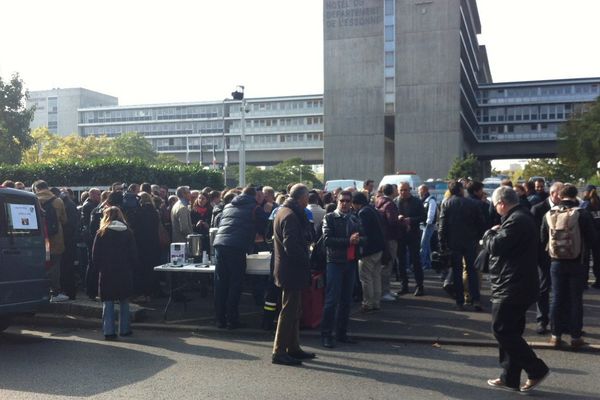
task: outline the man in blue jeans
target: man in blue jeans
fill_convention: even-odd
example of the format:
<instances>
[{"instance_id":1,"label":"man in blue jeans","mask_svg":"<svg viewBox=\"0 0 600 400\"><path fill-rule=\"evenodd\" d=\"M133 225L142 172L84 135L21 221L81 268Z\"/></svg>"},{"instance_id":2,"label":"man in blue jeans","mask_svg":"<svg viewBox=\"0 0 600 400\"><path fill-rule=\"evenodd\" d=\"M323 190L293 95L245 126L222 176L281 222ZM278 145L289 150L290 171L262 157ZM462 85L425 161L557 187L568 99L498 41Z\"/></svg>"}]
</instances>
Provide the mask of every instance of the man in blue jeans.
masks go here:
<instances>
[{"instance_id":1,"label":"man in blue jeans","mask_svg":"<svg viewBox=\"0 0 600 400\"><path fill-rule=\"evenodd\" d=\"M323 238L326 251L326 297L321 325L322 345L328 348L334 348L336 341L344 343L357 343L347 335L347 330L353 290L356 276L359 246L366 244L366 238L360 235L360 223L357 216L351 212L352 193L348 191L341 191L338 196L338 204L336 210L326 215L323 222ZM332 334L336 332L335 338Z\"/></svg>"},{"instance_id":2,"label":"man in blue jeans","mask_svg":"<svg viewBox=\"0 0 600 400\"><path fill-rule=\"evenodd\" d=\"M423 269L431 269L431 240L436 228L437 204L436 199L430 195L428 186L424 184L418 187L419 196L425 209L426 217L421 238L421 250L420 254L421 258L421 262Z\"/></svg>"}]
</instances>

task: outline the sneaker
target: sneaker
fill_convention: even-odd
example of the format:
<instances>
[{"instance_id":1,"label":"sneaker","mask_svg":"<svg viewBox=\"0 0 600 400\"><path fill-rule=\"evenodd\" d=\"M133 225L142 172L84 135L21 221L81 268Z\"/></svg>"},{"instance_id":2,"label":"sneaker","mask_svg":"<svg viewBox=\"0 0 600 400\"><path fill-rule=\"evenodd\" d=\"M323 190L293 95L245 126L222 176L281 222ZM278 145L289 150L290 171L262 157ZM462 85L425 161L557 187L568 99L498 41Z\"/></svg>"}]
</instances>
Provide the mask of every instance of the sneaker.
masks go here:
<instances>
[{"instance_id":1,"label":"sneaker","mask_svg":"<svg viewBox=\"0 0 600 400\"><path fill-rule=\"evenodd\" d=\"M549 341L549 343L553 348L557 349L561 347L562 345L562 340L560 336L558 336L552 335Z\"/></svg>"},{"instance_id":2,"label":"sneaker","mask_svg":"<svg viewBox=\"0 0 600 400\"><path fill-rule=\"evenodd\" d=\"M551 371L547 371L543 376L537 379L527 379L526 383L520 387L520 392L526 393L531 391L538 386L549 376L550 372Z\"/></svg>"},{"instance_id":3,"label":"sneaker","mask_svg":"<svg viewBox=\"0 0 600 400\"><path fill-rule=\"evenodd\" d=\"M491 379L487 380L487 384L492 387L495 388L510 391L519 391L519 387L511 387L507 385L499 378L495 379Z\"/></svg>"},{"instance_id":4,"label":"sneaker","mask_svg":"<svg viewBox=\"0 0 600 400\"><path fill-rule=\"evenodd\" d=\"M408 286L403 286L401 290L396 293L397 296L401 296L405 294L409 293L409 289Z\"/></svg>"},{"instance_id":5,"label":"sneaker","mask_svg":"<svg viewBox=\"0 0 600 400\"><path fill-rule=\"evenodd\" d=\"M419 297L424 296L425 294L423 286L417 286L414 293L414 296Z\"/></svg>"},{"instance_id":6,"label":"sneaker","mask_svg":"<svg viewBox=\"0 0 600 400\"><path fill-rule=\"evenodd\" d=\"M51 297L50 301L51 303L64 302L69 300L69 297L64 294L61 293L57 295Z\"/></svg>"},{"instance_id":7,"label":"sneaker","mask_svg":"<svg viewBox=\"0 0 600 400\"><path fill-rule=\"evenodd\" d=\"M571 349L575 350L579 349L585 345L587 345L586 344L582 337L578 337L580 338L575 338L571 340Z\"/></svg>"},{"instance_id":8,"label":"sneaker","mask_svg":"<svg viewBox=\"0 0 600 400\"><path fill-rule=\"evenodd\" d=\"M386 293L386 294L382 296L381 301L387 302L391 302L396 301L396 297L394 296L390 293Z\"/></svg>"}]
</instances>

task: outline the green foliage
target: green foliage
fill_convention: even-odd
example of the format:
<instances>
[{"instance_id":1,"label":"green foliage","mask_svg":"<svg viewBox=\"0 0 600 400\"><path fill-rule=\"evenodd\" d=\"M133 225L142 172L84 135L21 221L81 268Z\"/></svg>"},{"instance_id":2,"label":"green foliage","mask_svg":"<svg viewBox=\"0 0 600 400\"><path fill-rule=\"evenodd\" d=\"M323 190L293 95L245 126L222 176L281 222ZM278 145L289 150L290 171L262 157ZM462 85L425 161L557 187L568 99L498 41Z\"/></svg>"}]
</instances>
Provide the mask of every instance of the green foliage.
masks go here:
<instances>
[{"instance_id":1,"label":"green foliage","mask_svg":"<svg viewBox=\"0 0 600 400\"><path fill-rule=\"evenodd\" d=\"M573 116L560 130L558 135L559 139L559 155L562 161L570 170L575 177L584 179L589 178L595 174L597 161L600 161L600 97L590 106L589 110L581 114Z\"/></svg>"},{"instance_id":2,"label":"green foliage","mask_svg":"<svg viewBox=\"0 0 600 400\"><path fill-rule=\"evenodd\" d=\"M309 188L316 187L322 187L322 182L317 178L309 165L303 165L301 158L292 158L276 165L271 168L263 169L248 165L246 168L246 182L249 183L264 186L270 186L279 191L286 189L289 183L305 183ZM228 180L238 181L239 173L238 165L234 165L227 168L227 176Z\"/></svg>"},{"instance_id":3,"label":"green foliage","mask_svg":"<svg viewBox=\"0 0 600 400\"><path fill-rule=\"evenodd\" d=\"M142 135L136 132L128 132L123 134L110 141L110 155L119 158L134 158L146 161L156 161L158 154L152 147L149 141Z\"/></svg>"},{"instance_id":4,"label":"green foliage","mask_svg":"<svg viewBox=\"0 0 600 400\"><path fill-rule=\"evenodd\" d=\"M571 173L571 169L559 158L554 159L531 159L525 166L523 170L523 179L528 180L534 176L540 176L545 178L548 180L558 180L564 182L571 182L576 181L576 177Z\"/></svg>"},{"instance_id":5,"label":"green foliage","mask_svg":"<svg viewBox=\"0 0 600 400\"><path fill-rule=\"evenodd\" d=\"M447 179L457 179L469 177L473 179L480 179L480 171L481 169L478 161L475 155L469 154L462 159L457 157L454 161L448 173Z\"/></svg>"},{"instance_id":6,"label":"green foliage","mask_svg":"<svg viewBox=\"0 0 600 400\"><path fill-rule=\"evenodd\" d=\"M29 185L38 179L44 179L52 186L76 186L109 185L117 180L129 183L138 183L147 182L167 185L172 188L183 185L188 185L194 188L200 189L207 186L217 189L223 188L223 178L220 171L203 170L199 165L171 164L153 164L137 159L103 159L87 161L59 161L52 163L47 163L12 165L0 164L0 180L10 179L15 181L19 180Z\"/></svg>"},{"instance_id":7,"label":"green foliage","mask_svg":"<svg viewBox=\"0 0 600 400\"><path fill-rule=\"evenodd\" d=\"M23 82L16 73L9 82L5 83L0 76L0 163L20 163L22 151L30 147L33 142L29 133L29 125L33 116L33 110L27 110L25 106L25 102L27 95L23 87Z\"/></svg>"}]
</instances>

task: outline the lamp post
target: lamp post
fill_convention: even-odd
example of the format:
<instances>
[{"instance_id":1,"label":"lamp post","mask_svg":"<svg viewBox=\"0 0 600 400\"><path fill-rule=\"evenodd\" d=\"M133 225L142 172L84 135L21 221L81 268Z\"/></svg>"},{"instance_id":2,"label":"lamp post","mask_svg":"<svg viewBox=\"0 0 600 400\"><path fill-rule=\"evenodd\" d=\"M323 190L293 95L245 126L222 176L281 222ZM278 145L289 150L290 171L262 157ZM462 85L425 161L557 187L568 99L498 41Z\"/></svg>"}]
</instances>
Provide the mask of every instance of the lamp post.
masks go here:
<instances>
[{"instance_id":1,"label":"lamp post","mask_svg":"<svg viewBox=\"0 0 600 400\"><path fill-rule=\"evenodd\" d=\"M225 98L222 103L223 107L222 116L222 132L223 154L223 167L224 179L225 187L227 184L227 169L228 165L227 152L227 146L225 132L225 120L226 104L227 98Z\"/></svg>"},{"instance_id":2,"label":"lamp post","mask_svg":"<svg viewBox=\"0 0 600 400\"><path fill-rule=\"evenodd\" d=\"M240 136L239 157L239 186L243 188L246 184L245 179L246 166L245 151L245 113L247 112L246 107L246 100L244 97L244 86L238 85L235 91L231 93L234 100L238 100L241 101L241 105L240 109L241 115L241 132Z\"/></svg>"}]
</instances>

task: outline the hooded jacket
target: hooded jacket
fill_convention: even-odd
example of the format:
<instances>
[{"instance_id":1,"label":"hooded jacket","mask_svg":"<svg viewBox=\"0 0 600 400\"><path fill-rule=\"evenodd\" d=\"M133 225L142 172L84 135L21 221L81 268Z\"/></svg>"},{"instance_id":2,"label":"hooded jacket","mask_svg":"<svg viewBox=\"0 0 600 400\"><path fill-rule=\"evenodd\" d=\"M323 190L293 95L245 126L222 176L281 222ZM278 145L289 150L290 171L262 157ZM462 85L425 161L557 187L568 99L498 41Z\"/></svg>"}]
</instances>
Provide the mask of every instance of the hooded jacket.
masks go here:
<instances>
[{"instance_id":1,"label":"hooded jacket","mask_svg":"<svg viewBox=\"0 0 600 400\"><path fill-rule=\"evenodd\" d=\"M255 197L243 194L237 196L228 204L224 208L221 214L218 229L212 246L224 246L233 247L241 250L248 251L253 245L256 232L255 219L254 211L256 207L256 202Z\"/></svg>"},{"instance_id":2,"label":"hooded jacket","mask_svg":"<svg viewBox=\"0 0 600 400\"><path fill-rule=\"evenodd\" d=\"M99 272L98 291L102 301L109 301L124 300L130 297L133 293L133 271L137 268L138 262L137 249L133 233L123 222L117 221L112 221L102 236L97 234L93 244L92 256L93 268Z\"/></svg>"}]
</instances>

